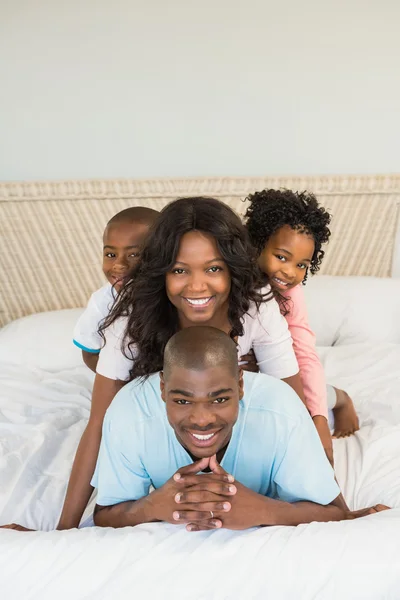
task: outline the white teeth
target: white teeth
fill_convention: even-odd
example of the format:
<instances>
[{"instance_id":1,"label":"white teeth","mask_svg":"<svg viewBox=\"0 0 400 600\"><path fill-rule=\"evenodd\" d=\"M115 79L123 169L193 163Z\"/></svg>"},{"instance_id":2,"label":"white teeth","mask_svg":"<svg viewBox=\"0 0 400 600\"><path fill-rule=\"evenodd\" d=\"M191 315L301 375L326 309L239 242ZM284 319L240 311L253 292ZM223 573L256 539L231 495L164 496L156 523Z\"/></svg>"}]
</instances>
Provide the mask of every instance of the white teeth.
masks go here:
<instances>
[{"instance_id":1,"label":"white teeth","mask_svg":"<svg viewBox=\"0 0 400 600\"><path fill-rule=\"evenodd\" d=\"M193 436L197 439L203 441L211 439L215 434L213 433L207 435L203 435L197 434L192 433Z\"/></svg>"},{"instance_id":2,"label":"white teeth","mask_svg":"<svg viewBox=\"0 0 400 600\"><path fill-rule=\"evenodd\" d=\"M186 299L190 304L195 305L203 305L207 303L210 299L210 297L206 298L198 299L192 299L186 298Z\"/></svg>"},{"instance_id":3,"label":"white teeth","mask_svg":"<svg viewBox=\"0 0 400 600\"><path fill-rule=\"evenodd\" d=\"M281 280L276 277L274 277L274 280L278 283L284 285L288 286L287 285L289 284Z\"/></svg>"}]
</instances>

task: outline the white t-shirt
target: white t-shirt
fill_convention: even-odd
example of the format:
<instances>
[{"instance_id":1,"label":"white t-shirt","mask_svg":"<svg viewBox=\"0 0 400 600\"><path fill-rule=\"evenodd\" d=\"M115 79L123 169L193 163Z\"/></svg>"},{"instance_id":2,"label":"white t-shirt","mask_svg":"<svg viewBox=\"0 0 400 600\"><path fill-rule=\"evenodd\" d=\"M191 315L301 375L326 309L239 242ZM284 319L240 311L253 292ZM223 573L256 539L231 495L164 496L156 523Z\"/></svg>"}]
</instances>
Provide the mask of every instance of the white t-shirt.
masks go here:
<instances>
[{"instance_id":1,"label":"white t-shirt","mask_svg":"<svg viewBox=\"0 0 400 600\"><path fill-rule=\"evenodd\" d=\"M254 304L251 305L249 311L242 317L244 334L238 338L238 357L246 354L253 348L260 372L281 379L296 375L299 371L297 360L292 345L292 340L286 320L281 314L278 303L273 299L260 305L259 312ZM122 350L122 346L127 318L119 318L105 333L106 343L101 352L97 366L97 373L110 379L125 381L129 380L129 374L134 358L134 349L124 351L130 358L126 357ZM265 287L264 292L270 291Z\"/></svg>"},{"instance_id":2,"label":"white t-shirt","mask_svg":"<svg viewBox=\"0 0 400 600\"><path fill-rule=\"evenodd\" d=\"M73 343L82 350L95 354L99 353L103 345L103 341L98 332L100 323L107 317L117 295L117 293L110 283L108 283L92 294L85 310L79 319L75 326L73 334Z\"/></svg>"}]
</instances>

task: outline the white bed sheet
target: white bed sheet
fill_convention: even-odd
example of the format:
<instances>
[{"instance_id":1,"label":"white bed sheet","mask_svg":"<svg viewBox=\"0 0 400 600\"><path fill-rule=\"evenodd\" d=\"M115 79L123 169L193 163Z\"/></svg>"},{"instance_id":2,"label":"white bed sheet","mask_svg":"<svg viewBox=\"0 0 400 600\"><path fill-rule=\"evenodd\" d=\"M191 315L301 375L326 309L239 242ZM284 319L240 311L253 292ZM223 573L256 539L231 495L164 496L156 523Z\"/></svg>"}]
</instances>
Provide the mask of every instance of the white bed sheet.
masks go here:
<instances>
[{"instance_id":1,"label":"white bed sheet","mask_svg":"<svg viewBox=\"0 0 400 600\"><path fill-rule=\"evenodd\" d=\"M334 445L337 477L350 507L359 508L380 502L393 506L394 510L351 522L305 525L297 528L277 527L241 532L220 531L191 534L179 526L152 524L120 530L93 528L79 531L22 533L0 529L1 596L9 600L48 599L124 598L141 597L218 599L255 598L294 599L329 598L400 599L400 344L363 344L324 348L321 353L329 381L346 389L353 396L361 421L361 431L347 440L335 440ZM51 373L30 368L21 380L21 368L10 364L0 368L0 523L16 521L28 527L51 530L57 521L75 449L89 413L92 376L84 366Z\"/></svg>"}]
</instances>

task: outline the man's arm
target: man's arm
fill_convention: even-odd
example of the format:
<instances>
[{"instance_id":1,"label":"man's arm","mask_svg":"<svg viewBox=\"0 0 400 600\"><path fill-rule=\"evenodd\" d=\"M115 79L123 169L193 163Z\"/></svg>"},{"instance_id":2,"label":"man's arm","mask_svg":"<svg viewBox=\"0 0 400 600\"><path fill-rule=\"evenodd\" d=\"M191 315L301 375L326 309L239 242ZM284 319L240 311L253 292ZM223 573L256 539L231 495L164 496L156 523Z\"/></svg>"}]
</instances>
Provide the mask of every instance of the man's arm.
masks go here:
<instances>
[{"instance_id":1,"label":"man's arm","mask_svg":"<svg viewBox=\"0 0 400 600\"><path fill-rule=\"evenodd\" d=\"M318 521L322 522L333 521L338 521L346 518L345 512L339 506L335 499L332 503L326 506L311 502L299 502L291 503L270 498L258 493L235 481L234 486L235 492L229 503L231 508L225 513L217 513L216 517L221 519L223 527L230 529L245 529L258 526L283 525L296 525ZM197 488L202 483L197 483L193 477L187 477L188 488L184 491L182 501L188 503L196 498ZM214 475L222 477L228 475L218 462L214 455L210 460L210 467ZM181 514L181 522L191 523L186 519L187 515ZM193 531L198 530L197 526L189 529Z\"/></svg>"},{"instance_id":2,"label":"man's arm","mask_svg":"<svg viewBox=\"0 0 400 600\"><path fill-rule=\"evenodd\" d=\"M196 474L209 466L209 458L204 458L178 470L165 484L153 492L136 500L126 501L109 506L96 505L94 516L94 521L97 526L118 528L152 522L163 521L175 524L180 524L179 515L181 511L188 511L192 520L198 522L204 529L217 528L221 526L221 522L211 517L211 513L223 512L225 503L235 493L231 489L230 483L234 478L224 472L220 474ZM200 504L187 504L179 500L184 496L189 477L193 477L201 486L208 485L208 490L201 492L203 501L199 509ZM135 482L135 473L130 473L130 480L132 484L132 489L140 489L141 482ZM101 471L101 464L103 453L100 457L99 467Z\"/></svg>"},{"instance_id":3,"label":"man's arm","mask_svg":"<svg viewBox=\"0 0 400 600\"><path fill-rule=\"evenodd\" d=\"M289 503L264 497L262 497L265 502L262 521L259 525L289 525L294 526L314 522L324 522L345 520L347 516L346 512L333 503L325 506L310 502L303 502Z\"/></svg>"},{"instance_id":4,"label":"man's arm","mask_svg":"<svg viewBox=\"0 0 400 600\"><path fill-rule=\"evenodd\" d=\"M110 506L104 506L96 505L94 513L94 522L96 526L119 528L157 521L158 519L154 518L151 503L149 503L149 496L147 496L135 501L128 501Z\"/></svg>"},{"instance_id":5,"label":"man's arm","mask_svg":"<svg viewBox=\"0 0 400 600\"><path fill-rule=\"evenodd\" d=\"M228 511L217 512L213 515L222 522L222 527L234 530L241 530L259 526L270 526L277 525L294 526L314 522L324 522L358 518L376 512L387 509L387 506L380 505L360 511L354 512L343 510L339 496L326 506L311 502L303 501L291 503L267 497L253 491L238 482L234 482L235 493L228 503L230 507ZM187 477L188 488L184 491L182 501L187 504L199 494L197 487L202 488L202 483L197 483L193 477ZM188 531L199 531L207 528L198 523L190 521L190 510L186 511L179 511L181 524L187 524ZM223 468L219 465L215 456L210 459L210 466L214 474L220 476L227 475ZM197 504L198 510L205 509L202 505Z\"/></svg>"}]
</instances>

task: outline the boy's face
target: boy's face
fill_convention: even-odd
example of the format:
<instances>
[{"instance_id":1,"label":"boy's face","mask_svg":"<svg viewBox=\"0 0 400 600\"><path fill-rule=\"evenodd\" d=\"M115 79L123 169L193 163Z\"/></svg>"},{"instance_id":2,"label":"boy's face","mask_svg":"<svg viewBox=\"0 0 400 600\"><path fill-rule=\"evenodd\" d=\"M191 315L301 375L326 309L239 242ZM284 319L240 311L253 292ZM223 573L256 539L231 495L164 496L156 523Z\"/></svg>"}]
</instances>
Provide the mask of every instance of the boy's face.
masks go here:
<instances>
[{"instance_id":1,"label":"boy's face","mask_svg":"<svg viewBox=\"0 0 400 600\"><path fill-rule=\"evenodd\" d=\"M166 404L167 418L174 431L179 442L196 458L211 457L228 444L232 434L232 430L238 416L239 400L243 398L243 376L241 370L239 375L234 375L227 366L216 366L200 371L174 366L166 379L161 372L160 379L162 397Z\"/></svg>"},{"instance_id":2,"label":"boy's face","mask_svg":"<svg viewBox=\"0 0 400 600\"><path fill-rule=\"evenodd\" d=\"M149 230L149 225L138 222L116 222L106 227L103 237L103 272L110 283L119 291L138 262L141 248Z\"/></svg>"},{"instance_id":3,"label":"boy's face","mask_svg":"<svg viewBox=\"0 0 400 600\"><path fill-rule=\"evenodd\" d=\"M287 225L278 230L271 236L259 257L258 262L262 271L267 274L273 287L284 291L292 288L302 282L311 263L315 247L314 238L306 233L301 233Z\"/></svg>"}]
</instances>

